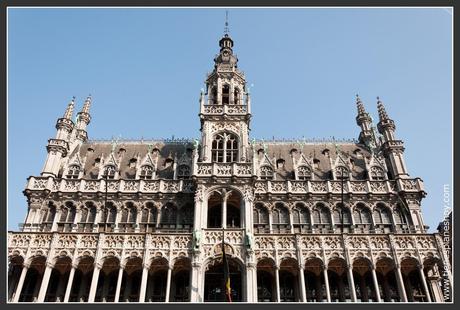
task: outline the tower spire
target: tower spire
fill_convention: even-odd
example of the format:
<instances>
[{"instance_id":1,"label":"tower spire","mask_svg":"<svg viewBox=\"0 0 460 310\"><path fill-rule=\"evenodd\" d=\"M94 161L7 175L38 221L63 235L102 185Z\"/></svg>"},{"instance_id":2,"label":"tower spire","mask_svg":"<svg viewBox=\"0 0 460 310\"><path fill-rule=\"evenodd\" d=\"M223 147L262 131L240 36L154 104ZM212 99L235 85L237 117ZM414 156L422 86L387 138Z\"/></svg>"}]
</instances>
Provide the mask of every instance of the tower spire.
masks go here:
<instances>
[{"instance_id":1,"label":"tower spire","mask_svg":"<svg viewBox=\"0 0 460 310\"><path fill-rule=\"evenodd\" d=\"M226 10L226 17L225 21L224 34L226 36L228 36L229 31L228 22L228 10Z\"/></svg>"},{"instance_id":2,"label":"tower spire","mask_svg":"<svg viewBox=\"0 0 460 310\"><path fill-rule=\"evenodd\" d=\"M363 104L358 94L356 94L356 101L358 114L359 116L362 115L366 114L366 112Z\"/></svg>"},{"instance_id":3,"label":"tower spire","mask_svg":"<svg viewBox=\"0 0 460 310\"><path fill-rule=\"evenodd\" d=\"M377 99L377 105L379 116L380 121L388 120L389 118L384 106L382 102L378 96Z\"/></svg>"},{"instance_id":4,"label":"tower spire","mask_svg":"<svg viewBox=\"0 0 460 310\"><path fill-rule=\"evenodd\" d=\"M89 111L91 104L92 99L90 93L87 98L88 99L86 99L81 112L84 113L90 114L89 113Z\"/></svg>"},{"instance_id":5,"label":"tower spire","mask_svg":"<svg viewBox=\"0 0 460 310\"><path fill-rule=\"evenodd\" d=\"M71 120L73 115L75 102L75 96L73 96L72 99L68 105L63 116L63 118L65 118Z\"/></svg>"}]
</instances>

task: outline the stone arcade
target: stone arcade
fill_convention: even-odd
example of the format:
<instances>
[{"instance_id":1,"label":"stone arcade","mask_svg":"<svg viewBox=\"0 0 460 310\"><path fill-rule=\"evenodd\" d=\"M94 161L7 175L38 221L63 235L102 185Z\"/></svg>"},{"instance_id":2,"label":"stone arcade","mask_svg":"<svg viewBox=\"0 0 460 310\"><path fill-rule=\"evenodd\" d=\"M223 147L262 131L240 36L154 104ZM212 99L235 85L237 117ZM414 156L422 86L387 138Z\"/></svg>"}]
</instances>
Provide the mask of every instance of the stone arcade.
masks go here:
<instances>
[{"instance_id":1,"label":"stone arcade","mask_svg":"<svg viewBox=\"0 0 460 310\"><path fill-rule=\"evenodd\" d=\"M252 302L407 302L444 302L444 289L452 283L451 267L439 234L428 234L422 218L421 201L425 194L421 178L410 178L405 163L403 142L395 137L395 125L388 115L382 102L378 100L379 121L376 132L361 100L357 97L357 123L361 129L358 142L315 141L258 141L249 139L251 100L244 75L238 68L232 40L226 33L219 42L220 51L214 60L214 69L206 79L207 88L200 97L201 140L124 141L112 142L90 141L87 134L90 117L91 97L87 98L73 123L74 99L70 102L62 118L58 119L56 137L49 140L47 158L40 176L30 176L24 193L28 199L28 213L20 232L8 232L9 271L8 276L8 297L11 302L192 302L222 301L222 234L229 259L233 301Z\"/></svg>"}]
</instances>

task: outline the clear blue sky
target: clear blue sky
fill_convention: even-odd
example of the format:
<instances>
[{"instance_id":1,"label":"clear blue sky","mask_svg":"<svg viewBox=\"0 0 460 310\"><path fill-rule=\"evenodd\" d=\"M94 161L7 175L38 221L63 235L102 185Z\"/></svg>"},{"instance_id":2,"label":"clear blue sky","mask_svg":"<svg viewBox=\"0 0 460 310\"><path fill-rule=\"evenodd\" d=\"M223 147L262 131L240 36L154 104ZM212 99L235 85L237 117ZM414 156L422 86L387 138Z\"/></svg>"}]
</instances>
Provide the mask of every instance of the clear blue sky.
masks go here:
<instances>
[{"instance_id":1,"label":"clear blue sky","mask_svg":"<svg viewBox=\"0 0 460 310\"><path fill-rule=\"evenodd\" d=\"M239 58L239 64L252 87L253 115L251 137L260 138L331 138L358 138L359 128L355 122L356 111L355 94L359 93L369 112L377 119L376 96L380 96L397 127L395 135L406 143L405 157L410 175L424 180L428 197L421 203L425 221L433 231L442 219L443 207L443 184L451 184L452 172L452 11L448 9L350 9L240 9L230 8L229 13L230 33L235 42L234 50ZM213 58L218 51L218 41L223 34L225 9L10 9L8 16L8 199L8 229L17 231L17 224L24 221L27 208L26 200L22 193L28 176L40 174L46 155L47 139L54 137L56 119L61 117L68 102L75 95L80 109L84 99L89 93L93 95L92 119L89 129L89 138L109 138L120 135L124 138L199 137L198 100L206 73L213 69Z\"/></svg>"}]
</instances>

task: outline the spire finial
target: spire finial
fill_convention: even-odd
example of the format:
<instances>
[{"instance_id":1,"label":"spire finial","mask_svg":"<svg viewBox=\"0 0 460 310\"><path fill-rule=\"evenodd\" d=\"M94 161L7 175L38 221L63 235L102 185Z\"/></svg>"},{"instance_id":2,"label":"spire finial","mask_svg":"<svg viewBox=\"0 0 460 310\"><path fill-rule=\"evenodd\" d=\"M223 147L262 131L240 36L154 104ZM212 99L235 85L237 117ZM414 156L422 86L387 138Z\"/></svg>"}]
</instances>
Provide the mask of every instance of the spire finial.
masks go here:
<instances>
[{"instance_id":1,"label":"spire finial","mask_svg":"<svg viewBox=\"0 0 460 310\"><path fill-rule=\"evenodd\" d=\"M385 120L389 119L388 115L382 102L379 97L378 95L377 97L377 104L378 112L380 120Z\"/></svg>"},{"instance_id":2,"label":"spire finial","mask_svg":"<svg viewBox=\"0 0 460 310\"><path fill-rule=\"evenodd\" d=\"M64 114L63 118L70 119L72 119L72 117L74 109L75 100L75 96L73 96L72 99L68 105Z\"/></svg>"},{"instance_id":3,"label":"spire finial","mask_svg":"<svg viewBox=\"0 0 460 310\"><path fill-rule=\"evenodd\" d=\"M90 93L86 99L81 112L84 113L89 113L89 111L92 99L91 96L91 95Z\"/></svg>"},{"instance_id":4,"label":"spire finial","mask_svg":"<svg viewBox=\"0 0 460 310\"><path fill-rule=\"evenodd\" d=\"M363 104L358 94L356 94L356 102L357 106L358 116L362 116L366 114L366 112Z\"/></svg>"},{"instance_id":5,"label":"spire finial","mask_svg":"<svg viewBox=\"0 0 460 310\"><path fill-rule=\"evenodd\" d=\"M229 31L228 24L228 10L226 10L226 16L225 25L224 32L225 36L228 36Z\"/></svg>"}]
</instances>

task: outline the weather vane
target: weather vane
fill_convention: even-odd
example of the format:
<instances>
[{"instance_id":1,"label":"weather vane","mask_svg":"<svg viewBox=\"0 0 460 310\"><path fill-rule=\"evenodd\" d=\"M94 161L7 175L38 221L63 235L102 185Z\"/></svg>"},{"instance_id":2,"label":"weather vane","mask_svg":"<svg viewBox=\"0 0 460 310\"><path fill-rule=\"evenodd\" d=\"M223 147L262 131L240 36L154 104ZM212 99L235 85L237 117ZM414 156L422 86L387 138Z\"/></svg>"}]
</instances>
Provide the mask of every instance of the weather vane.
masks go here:
<instances>
[{"instance_id":1,"label":"weather vane","mask_svg":"<svg viewBox=\"0 0 460 310\"><path fill-rule=\"evenodd\" d=\"M224 33L227 34L229 33L228 22L228 10L226 10L226 19L225 24Z\"/></svg>"}]
</instances>

